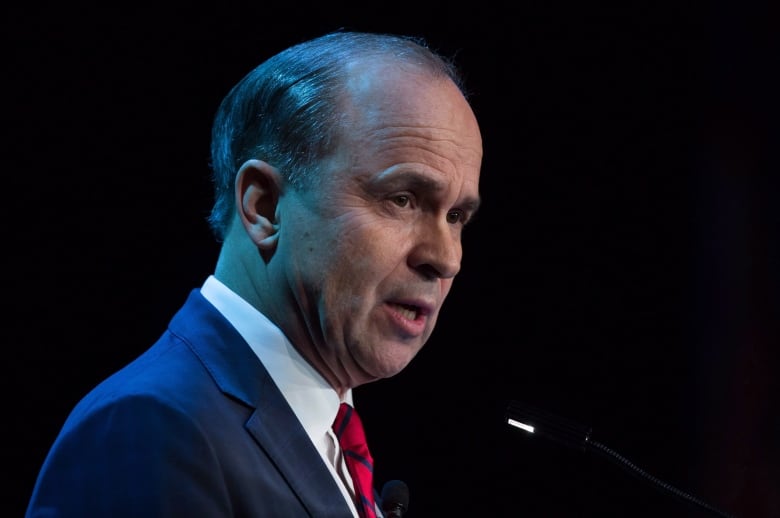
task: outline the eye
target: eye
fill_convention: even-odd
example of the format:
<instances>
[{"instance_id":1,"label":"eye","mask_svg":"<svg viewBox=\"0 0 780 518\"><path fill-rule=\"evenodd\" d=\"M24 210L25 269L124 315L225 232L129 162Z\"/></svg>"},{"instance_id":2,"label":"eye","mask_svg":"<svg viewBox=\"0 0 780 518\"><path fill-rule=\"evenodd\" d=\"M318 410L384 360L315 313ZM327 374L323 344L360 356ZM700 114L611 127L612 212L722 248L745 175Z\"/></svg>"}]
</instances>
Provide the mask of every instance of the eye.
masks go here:
<instances>
[{"instance_id":1,"label":"eye","mask_svg":"<svg viewBox=\"0 0 780 518\"><path fill-rule=\"evenodd\" d=\"M397 195L392 198L392 200L397 206L401 207L405 207L409 205L411 201L411 200L410 196L403 194L399 195Z\"/></svg>"},{"instance_id":2,"label":"eye","mask_svg":"<svg viewBox=\"0 0 780 518\"><path fill-rule=\"evenodd\" d=\"M466 223L466 217L463 211L457 210L452 210L447 213L446 218L448 223L452 224L461 223Z\"/></svg>"}]
</instances>

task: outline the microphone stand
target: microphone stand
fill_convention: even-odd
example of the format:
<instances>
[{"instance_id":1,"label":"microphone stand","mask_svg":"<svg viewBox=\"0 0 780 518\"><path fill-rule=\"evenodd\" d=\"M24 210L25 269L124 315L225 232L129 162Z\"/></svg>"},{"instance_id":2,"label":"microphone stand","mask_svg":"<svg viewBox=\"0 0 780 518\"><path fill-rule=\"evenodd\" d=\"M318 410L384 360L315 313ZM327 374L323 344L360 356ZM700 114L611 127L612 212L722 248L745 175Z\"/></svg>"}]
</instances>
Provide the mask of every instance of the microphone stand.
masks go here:
<instances>
[{"instance_id":1,"label":"microphone stand","mask_svg":"<svg viewBox=\"0 0 780 518\"><path fill-rule=\"evenodd\" d=\"M510 401L505 413L506 424L530 433L547 438L582 451L592 451L612 462L630 473L664 491L684 501L695 505L721 518L734 518L733 516L718 509L698 498L671 485L649 474L621 455L604 445L592 439L590 429L579 424L548 413L517 401Z\"/></svg>"}]
</instances>

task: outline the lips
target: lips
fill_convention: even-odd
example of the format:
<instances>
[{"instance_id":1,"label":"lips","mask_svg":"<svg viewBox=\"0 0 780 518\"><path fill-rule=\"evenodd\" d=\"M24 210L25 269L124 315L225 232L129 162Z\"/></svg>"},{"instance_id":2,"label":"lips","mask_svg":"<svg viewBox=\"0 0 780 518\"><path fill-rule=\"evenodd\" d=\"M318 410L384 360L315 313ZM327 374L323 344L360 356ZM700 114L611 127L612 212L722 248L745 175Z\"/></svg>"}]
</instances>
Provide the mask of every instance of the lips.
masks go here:
<instances>
[{"instance_id":1,"label":"lips","mask_svg":"<svg viewBox=\"0 0 780 518\"><path fill-rule=\"evenodd\" d=\"M386 299L384 306L388 317L393 329L391 333L403 339L415 338L425 335L429 324L429 320L435 313L437 306L435 296L416 294L410 294L408 289L405 294L397 294Z\"/></svg>"}]
</instances>

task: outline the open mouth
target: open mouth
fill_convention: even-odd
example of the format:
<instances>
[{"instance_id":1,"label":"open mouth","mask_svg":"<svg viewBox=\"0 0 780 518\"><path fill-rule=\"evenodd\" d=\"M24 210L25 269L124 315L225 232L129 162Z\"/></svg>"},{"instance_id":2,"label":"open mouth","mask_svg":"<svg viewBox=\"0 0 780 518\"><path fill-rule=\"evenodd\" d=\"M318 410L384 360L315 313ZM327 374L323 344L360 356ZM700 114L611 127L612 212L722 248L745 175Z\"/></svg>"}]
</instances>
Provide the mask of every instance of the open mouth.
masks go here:
<instances>
[{"instance_id":1,"label":"open mouth","mask_svg":"<svg viewBox=\"0 0 780 518\"><path fill-rule=\"evenodd\" d=\"M399 314L406 319L413 321L417 319L419 312L419 307L415 306L403 304L395 304L394 307Z\"/></svg>"}]
</instances>

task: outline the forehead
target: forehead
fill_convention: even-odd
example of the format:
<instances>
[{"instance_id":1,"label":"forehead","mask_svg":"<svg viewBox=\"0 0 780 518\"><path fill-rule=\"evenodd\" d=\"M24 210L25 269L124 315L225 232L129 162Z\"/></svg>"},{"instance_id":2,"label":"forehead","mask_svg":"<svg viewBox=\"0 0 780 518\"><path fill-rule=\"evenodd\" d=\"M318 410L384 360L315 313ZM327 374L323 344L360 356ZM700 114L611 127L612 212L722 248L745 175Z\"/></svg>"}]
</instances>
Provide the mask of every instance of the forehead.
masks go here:
<instances>
[{"instance_id":1,"label":"forehead","mask_svg":"<svg viewBox=\"0 0 780 518\"><path fill-rule=\"evenodd\" d=\"M349 113L353 115L353 122L358 122L362 118L369 117L373 114L381 114L382 120L393 121L419 120L433 125L446 124L448 115L451 119L449 123L458 125L472 122L473 115L468 104L456 85L446 76L436 76L431 72L419 66L402 62L380 61L374 62L356 62L346 67L347 75L345 82L345 103Z\"/></svg>"},{"instance_id":2,"label":"forehead","mask_svg":"<svg viewBox=\"0 0 780 518\"><path fill-rule=\"evenodd\" d=\"M479 168L482 154L482 143L478 124L471 108L456 85L449 78L434 76L429 72L413 65L381 61L368 63L357 63L349 66L344 101L345 122L343 136L352 150L387 155L406 153L425 157L431 166L444 169L460 165Z\"/></svg>"}]
</instances>

